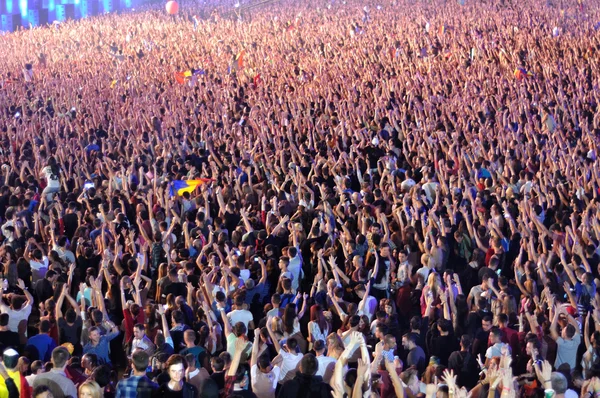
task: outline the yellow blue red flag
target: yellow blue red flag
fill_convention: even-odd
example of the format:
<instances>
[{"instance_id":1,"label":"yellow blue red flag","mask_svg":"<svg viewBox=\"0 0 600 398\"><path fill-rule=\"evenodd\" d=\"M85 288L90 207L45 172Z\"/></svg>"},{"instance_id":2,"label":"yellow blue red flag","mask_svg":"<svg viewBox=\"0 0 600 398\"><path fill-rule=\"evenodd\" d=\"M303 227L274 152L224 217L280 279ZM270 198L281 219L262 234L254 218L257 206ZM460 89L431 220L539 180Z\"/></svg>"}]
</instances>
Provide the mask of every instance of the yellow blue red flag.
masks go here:
<instances>
[{"instance_id":1,"label":"yellow blue red flag","mask_svg":"<svg viewBox=\"0 0 600 398\"><path fill-rule=\"evenodd\" d=\"M182 196L186 192L192 192L199 186L206 183L213 181L212 179L206 178L200 178L202 179L190 180L175 180L171 182L170 187L170 196Z\"/></svg>"}]
</instances>

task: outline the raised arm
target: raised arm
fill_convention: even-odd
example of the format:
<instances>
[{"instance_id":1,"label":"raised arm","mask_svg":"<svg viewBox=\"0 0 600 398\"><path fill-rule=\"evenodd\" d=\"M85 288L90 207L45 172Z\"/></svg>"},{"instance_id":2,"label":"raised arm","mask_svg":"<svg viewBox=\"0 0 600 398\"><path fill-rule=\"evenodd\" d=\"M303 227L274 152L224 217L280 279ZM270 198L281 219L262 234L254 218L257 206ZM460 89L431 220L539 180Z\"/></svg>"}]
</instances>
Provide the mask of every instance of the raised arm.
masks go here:
<instances>
[{"instance_id":1,"label":"raised arm","mask_svg":"<svg viewBox=\"0 0 600 398\"><path fill-rule=\"evenodd\" d=\"M18 280L18 286L24 293L27 299L27 302L23 305L22 309L23 308L28 305L33 305L34 301L34 298L26 288L23 280L19 279Z\"/></svg>"},{"instance_id":2,"label":"raised arm","mask_svg":"<svg viewBox=\"0 0 600 398\"><path fill-rule=\"evenodd\" d=\"M253 344L251 357L250 364L251 368L257 365L258 359L259 348L260 340L260 333L255 333L254 340L254 344Z\"/></svg>"},{"instance_id":3,"label":"raised arm","mask_svg":"<svg viewBox=\"0 0 600 398\"><path fill-rule=\"evenodd\" d=\"M360 344L362 337L360 332L352 332L349 344L348 345L343 352L336 363L332 377L330 381L330 384L333 390L334 397L339 398L343 397L344 393L344 389L343 370L355 348Z\"/></svg>"},{"instance_id":4,"label":"raised arm","mask_svg":"<svg viewBox=\"0 0 600 398\"><path fill-rule=\"evenodd\" d=\"M171 336L169 326L166 318L165 311L164 307L163 306L159 304L157 310L158 313L161 318L163 333L166 342L174 348L174 344Z\"/></svg>"},{"instance_id":5,"label":"raised arm","mask_svg":"<svg viewBox=\"0 0 600 398\"><path fill-rule=\"evenodd\" d=\"M390 360L385 359L385 365L393 385L395 393L397 398L404 398L405 394L403 384L398 375L393 361L388 361Z\"/></svg>"},{"instance_id":6,"label":"raised arm","mask_svg":"<svg viewBox=\"0 0 600 398\"><path fill-rule=\"evenodd\" d=\"M232 327L225 311L225 307L218 307L218 309L221 315L224 326L225 337L232 333ZM221 303L217 304L219 306L220 304Z\"/></svg>"},{"instance_id":7,"label":"raised arm","mask_svg":"<svg viewBox=\"0 0 600 398\"><path fill-rule=\"evenodd\" d=\"M550 326L550 332L552 339L557 340L560 336L557 329L558 318L561 312L559 308L558 307L555 311L554 316L552 320L552 322Z\"/></svg>"},{"instance_id":8,"label":"raised arm","mask_svg":"<svg viewBox=\"0 0 600 398\"><path fill-rule=\"evenodd\" d=\"M244 351L247 345L247 343L244 339L238 338L235 343L235 353L232 359L231 365L228 370L227 376L236 376L237 371L240 364L241 358Z\"/></svg>"},{"instance_id":9,"label":"raised arm","mask_svg":"<svg viewBox=\"0 0 600 398\"><path fill-rule=\"evenodd\" d=\"M279 354L281 347L276 335L274 333L271 327L272 321L271 323L272 319L273 318L269 317L266 323L266 327L272 342L277 353Z\"/></svg>"},{"instance_id":10,"label":"raised arm","mask_svg":"<svg viewBox=\"0 0 600 398\"><path fill-rule=\"evenodd\" d=\"M61 292L57 300L56 305L56 318L59 319L63 318L62 307L62 306L64 302L66 292L67 284L63 284Z\"/></svg>"}]
</instances>

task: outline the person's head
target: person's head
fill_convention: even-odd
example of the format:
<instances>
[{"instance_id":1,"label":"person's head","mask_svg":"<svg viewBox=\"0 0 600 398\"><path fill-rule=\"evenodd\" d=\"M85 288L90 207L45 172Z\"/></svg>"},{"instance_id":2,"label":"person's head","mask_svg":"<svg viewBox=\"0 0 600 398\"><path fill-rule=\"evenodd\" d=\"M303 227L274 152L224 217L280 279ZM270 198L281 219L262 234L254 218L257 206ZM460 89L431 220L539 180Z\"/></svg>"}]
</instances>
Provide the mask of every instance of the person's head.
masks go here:
<instances>
[{"instance_id":1,"label":"person's head","mask_svg":"<svg viewBox=\"0 0 600 398\"><path fill-rule=\"evenodd\" d=\"M574 326L570 324L568 324L564 329L563 327L561 334L563 339L568 340L572 340L576 332L576 330Z\"/></svg>"},{"instance_id":2,"label":"person's head","mask_svg":"<svg viewBox=\"0 0 600 398\"><path fill-rule=\"evenodd\" d=\"M97 382L90 380L86 380L79 388L79 398L103 398L103 391Z\"/></svg>"},{"instance_id":3,"label":"person's head","mask_svg":"<svg viewBox=\"0 0 600 398\"><path fill-rule=\"evenodd\" d=\"M91 372L92 371L98 366L98 358L96 354L92 353L86 353L82 358L81 362L82 368L86 370Z\"/></svg>"},{"instance_id":4,"label":"person's head","mask_svg":"<svg viewBox=\"0 0 600 398\"><path fill-rule=\"evenodd\" d=\"M213 372L221 372L224 370L225 364L224 359L219 356L215 357L211 357L211 367Z\"/></svg>"},{"instance_id":5,"label":"person's head","mask_svg":"<svg viewBox=\"0 0 600 398\"><path fill-rule=\"evenodd\" d=\"M556 395L563 394L567 391L568 387L568 382L566 376L559 372L552 372L551 377L552 389L556 390L555 391Z\"/></svg>"},{"instance_id":6,"label":"person's head","mask_svg":"<svg viewBox=\"0 0 600 398\"><path fill-rule=\"evenodd\" d=\"M268 373L272 372L273 366L270 359L268 355L263 354L258 358L257 365L260 371L264 373Z\"/></svg>"},{"instance_id":7,"label":"person's head","mask_svg":"<svg viewBox=\"0 0 600 398\"><path fill-rule=\"evenodd\" d=\"M242 322L237 322L234 326L234 332L235 336L239 338L240 337L245 336L247 331L246 325Z\"/></svg>"},{"instance_id":8,"label":"person's head","mask_svg":"<svg viewBox=\"0 0 600 398\"><path fill-rule=\"evenodd\" d=\"M15 350L11 348L9 348L4 351L2 356L3 362L5 367L10 370L14 370L18 368L19 362L19 353Z\"/></svg>"},{"instance_id":9,"label":"person's head","mask_svg":"<svg viewBox=\"0 0 600 398\"><path fill-rule=\"evenodd\" d=\"M421 318L420 318L417 316L413 316L410 320L410 327L411 331L419 331L421 327Z\"/></svg>"},{"instance_id":10,"label":"person's head","mask_svg":"<svg viewBox=\"0 0 600 398\"><path fill-rule=\"evenodd\" d=\"M394 350L395 349L397 345L396 338L395 336L391 334L387 334L384 339L384 349L388 351L390 350Z\"/></svg>"},{"instance_id":11,"label":"person's head","mask_svg":"<svg viewBox=\"0 0 600 398\"><path fill-rule=\"evenodd\" d=\"M285 348L288 353L297 353L298 346L298 342L294 337L287 339L285 344Z\"/></svg>"},{"instance_id":12,"label":"person's head","mask_svg":"<svg viewBox=\"0 0 600 398\"><path fill-rule=\"evenodd\" d=\"M318 370L318 362L316 358L313 354L308 353L304 355L299 364L299 370L302 374L310 376L314 376Z\"/></svg>"},{"instance_id":13,"label":"person's head","mask_svg":"<svg viewBox=\"0 0 600 398\"><path fill-rule=\"evenodd\" d=\"M365 288L364 284L359 284L355 286L354 291L361 300L364 296L366 292L366 288Z\"/></svg>"},{"instance_id":14,"label":"person's head","mask_svg":"<svg viewBox=\"0 0 600 398\"><path fill-rule=\"evenodd\" d=\"M500 313L497 318L499 326L501 327L505 327L508 326L508 315L504 313Z\"/></svg>"},{"instance_id":15,"label":"person's head","mask_svg":"<svg viewBox=\"0 0 600 398\"><path fill-rule=\"evenodd\" d=\"M286 270L289 265L290 259L289 261L289 257L283 256L279 258L279 265L280 269L285 270Z\"/></svg>"},{"instance_id":16,"label":"person's head","mask_svg":"<svg viewBox=\"0 0 600 398\"><path fill-rule=\"evenodd\" d=\"M4 313L0 314L0 327L5 328L8 326L9 320L9 314L7 313Z\"/></svg>"},{"instance_id":17,"label":"person's head","mask_svg":"<svg viewBox=\"0 0 600 398\"><path fill-rule=\"evenodd\" d=\"M144 324L140 323L139 323L135 325L133 329L134 338L138 339L142 339L145 335L145 328Z\"/></svg>"},{"instance_id":18,"label":"person's head","mask_svg":"<svg viewBox=\"0 0 600 398\"><path fill-rule=\"evenodd\" d=\"M25 373L27 372L29 368L30 362L29 358L25 357L26 356L21 356L19 359L17 368L20 372Z\"/></svg>"},{"instance_id":19,"label":"person's head","mask_svg":"<svg viewBox=\"0 0 600 398\"><path fill-rule=\"evenodd\" d=\"M380 340L383 340L389 330L389 328L385 323L379 322L376 327L375 332L375 337Z\"/></svg>"},{"instance_id":20,"label":"person's head","mask_svg":"<svg viewBox=\"0 0 600 398\"><path fill-rule=\"evenodd\" d=\"M59 369L61 370L65 368L70 357L68 350L64 347L60 346L52 350L51 361L55 369Z\"/></svg>"},{"instance_id":21,"label":"person's head","mask_svg":"<svg viewBox=\"0 0 600 398\"><path fill-rule=\"evenodd\" d=\"M320 340L316 340L313 345L313 349L317 355L323 355L325 351L326 347L326 346L324 341L319 339Z\"/></svg>"},{"instance_id":22,"label":"person's head","mask_svg":"<svg viewBox=\"0 0 600 398\"><path fill-rule=\"evenodd\" d=\"M184 358L187 364L187 368L186 370L188 373L193 371L196 370L196 358L195 354L191 353L187 353Z\"/></svg>"},{"instance_id":23,"label":"person's head","mask_svg":"<svg viewBox=\"0 0 600 398\"><path fill-rule=\"evenodd\" d=\"M172 321L174 325L177 324L184 324L185 322L185 316L182 311L178 310L174 310L172 313Z\"/></svg>"},{"instance_id":24,"label":"person's head","mask_svg":"<svg viewBox=\"0 0 600 398\"><path fill-rule=\"evenodd\" d=\"M185 370L187 366L187 362L186 362L184 357L177 354L175 354L170 356L166 363L166 369L171 381L178 383L182 381L184 376Z\"/></svg>"},{"instance_id":25,"label":"person's head","mask_svg":"<svg viewBox=\"0 0 600 398\"><path fill-rule=\"evenodd\" d=\"M461 350L464 351L470 351L472 343L472 339L470 335L466 334L465 334L461 336L460 342Z\"/></svg>"},{"instance_id":26,"label":"person's head","mask_svg":"<svg viewBox=\"0 0 600 398\"><path fill-rule=\"evenodd\" d=\"M411 333L406 333L402 338L402 344L404 348L405 349L410 350L417 346L417 337L415 334Z\"/></svg>"},{"instance_id":27,"label":"person's head","mask_svg":"<svg viewBox=\"0 0 600 398\"><path fill-rule=\"evenodd\" d=\"M26 300L24 296L17 295L13 295L11 298L11 305L12 309L16 310L20 310L25 302Z\"/></svg>"},{"instance_id":28,"label":"person's head","mask_svg":"<svg viewBox=\"0 0 600 398\"><path fill-rule=\"evenodd\" d=\"M74 324L77 319L77 313L71 308L70 308L66 311L65 316L65 321L69 324Z\"/></svg>"},{"instance_id":29,"label":"person's head","mask_svg":"<svg viewBox=\"0 0 600 398\"><path fill-rule=\"evenodd\" d=\"M34 388L32 394L32 398L54 398L49 386L41 384Z\"/></svg>"},{"instance_id":30,"label":"person's head","mask_svg":"<svg viewBox=\"0 0 600 398\"><path fill-rule=\"evenodd\" d=\"M196 333L194 330L190 329L189 329L184 332L184 340L185 344L189 346L193 346L195 344L196 338Z\"/></svg>"},{"instance_id":31,"label":"person's head","mask_svg":"<svg viewBox=\"0 0 600 398\"><path fill-rule=\"evenodd\" d=\"M109 365L104 364L99 366L95 368L89 379L89 380L93 380L98 383L98 385L102 388L110 384L111 380L111 373L112 371Z\"/></svg>"},{"instance_id":32,"label":"person's head","mask_svg":"<svg viewBox=\"0 0 600 398\"><path fill-rule=\"evenodd\" d=\"M292 288L292 283L291 279L283 277L281 281L281 285L283 289L285 292L289 292Z\"/></svg>"},{"instance_id":33,"label":"person's head","mask_svg":"<svg viewBox=\"0 0 600 398\"><path fill-rule=\"evenodd\" d=\"M41 360L36 360L32 362L30 366L31 373L32 375L36 375L42 373L44 369L44 365Z\"/></svg>"},{"instance_id":34,"label":"person's head","mask_svg":"<svg viewBox=\"0 0 600 398\"><path fill-rule=\"evenodd\" d=\"M484 332L487 332L491 330L493 322L493 319L491 315L485 315L482 319L482 328Z\"/></svg>"},{"instance_id":35,"label":"person's head","mask_svg":"<svg viewBox=\"0 0 600 398\"><path fill-rule=\"evenodd\" d=\"M328 356L332 356L331 355L336 353L341 354L341 353L344 349L344 344L340 337L337 333L330 333L327 337L326 344L327 342L327 348Z\"/></svg>"},{"instance_id":36,"label":"person's head","mask_svg":"<svg viewBox=\"0 0 600 398\"><path fill-rule=\"evenodd\" d=\"M145 373L148 367L149 363L149 357L148 353L144 351L138 350L132 354L132 365L135 372L144 373Z\"/></svg>"},{"instance_id":37,"label":"person's head","mask_svg":"<svg viewBox=\"0 0 600 398\"><path fill-rule=\"evenodd\" d=\"M490 335L489 339L492 344L494 344L501 343L502 339L502 331L497 327L492 327L490 330Z\"/></svg>"},{"instance_id":38,"label":"person's head","mask_svg":"<svg viewBox=\"0 0 600 398\"><path fill-rule=\"evenodd\" d=\"M451 326L451 322L448 320L444 319L440 319L437 323L438 331L439 331L441 335L446 335L450 332Z\"/></svg>"},{"instance_id":39,"label":"person's head","mask_svg":"<svg viewBox=\"0 0 600 398\"><path fill-rule=\"evenodd\" d=\"M88 333L89 337L89 340L94 344L98 344L100 340L101 337L100 330L98 327L93 327L91 328L90 328Z\"/></svg>"},{"instance_id":40,"label":"person's head","mask_svg":"<svg viewBox=\"0 0 600 398\"><path fill-rule=\"evenodd\" d=\"M279 307L281 303L281 295L277 293L275 293L271 298L271 303L275 309L276 308Z\"/></svg>"}]
</instances>

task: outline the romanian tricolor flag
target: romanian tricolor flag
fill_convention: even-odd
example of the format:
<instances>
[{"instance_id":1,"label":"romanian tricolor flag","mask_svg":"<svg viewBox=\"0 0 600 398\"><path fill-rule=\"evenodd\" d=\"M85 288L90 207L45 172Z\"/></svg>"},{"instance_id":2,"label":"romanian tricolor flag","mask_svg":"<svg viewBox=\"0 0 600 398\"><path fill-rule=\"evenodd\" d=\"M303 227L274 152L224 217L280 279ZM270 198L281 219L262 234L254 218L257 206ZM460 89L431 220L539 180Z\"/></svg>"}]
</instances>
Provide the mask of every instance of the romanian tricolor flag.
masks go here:
<instances>
[{"instance_id":1,"label":"romanian tricolor flag","mask_svg":"<svg viewBox=\"0 0 600 398\"><path fill-rule=\"evenodd\" d=\"M244 67L244 62L245 50L241 50L236 56L234 65L237 69L238 70L242 70Z\"/></svg>"},{"instance_id":2,"label":"romanian tricolor flag","mask_svg":"<svg viewBox=\"0 0 600 398\"><path fill-rule=\"evenodd\" d=\"M177 196L182 196L186 192L192 192L199 186L206 183L213 181L212 179L206 178L200 178L202 179L190 180L175 180L170 183L170 197Z\"/></svg>"},{"instance_id":3,"label":"romanian tricolor flag","mask_svg":"<svg viewBox=\"0 0 600 398\"><path fill-rule=\"evenodd\" d=\"M177 82L178 83L182 85L187 81L187 77L185 72L175 72L175 78Z\"/></svg>"},{"instance_id":4,"label":"romanian tricolor flag","mask_svg":"<svg viewBox=\"0 0 600 398\"><path fill-rule=\"evenodd\" d=\"M523 68L516 68L514 72L514 77L518 80L522 80L529 77L533 77L534 76L532 72L528 71L527 71Z\"/></svg>"}]
</instances>

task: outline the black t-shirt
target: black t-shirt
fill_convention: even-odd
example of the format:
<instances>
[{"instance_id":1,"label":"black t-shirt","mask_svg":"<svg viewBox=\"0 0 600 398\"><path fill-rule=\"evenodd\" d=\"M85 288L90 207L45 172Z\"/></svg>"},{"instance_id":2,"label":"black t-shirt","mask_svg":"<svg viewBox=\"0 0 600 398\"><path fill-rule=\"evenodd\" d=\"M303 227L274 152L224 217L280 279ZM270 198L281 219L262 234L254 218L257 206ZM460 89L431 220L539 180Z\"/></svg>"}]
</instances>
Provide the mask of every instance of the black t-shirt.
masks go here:
<instances>
[{"instance_id":1,"label":"black t-shirt","mask_svg":"<svg viewBox=\"0 0 600 398\"><path fill-rule=\"evenodd\" d=\"M219 390L223 390L225 386L225 373L223 372L215 372L209 377L212 379L216 382L217 385Z\"/></svg>"},{"instance_id":2,"label":"black t-shirt","mask_svg":"<svg viewBox=\"0 0 600 398\"><path fill-rule=\"evenodd\" d=\"M89 204L93 211L98 211L100 204L101 206L102 200L99 198L95 197L90 199L89 200Z\"/></svg>"},{"instance_id":3,"label":"black t-shirt","mask_svg":"<svg viewBox=\"0 0 600 398\"><path fill-rule=\"evenodd\" d=\"M244 398L257 398L256 394L250 391L246 390L234 390L229 396L229 397L236 396L240 396Z\"/></svg>"},{"instance_id":4,"label":"black t-shirt","mask_svg":"<svg viewBox=\"0 0 600 398\"><path fill-rule=\"evenodd\" d=\"M20 352L21 345L18 332L6 331L0 331L0 354L7 348L12 347L16 349L16 350Z\"/></svg>"},{"instance_id":5,"label":"black t-shirt","mask_svg":"<svg viewBox=\"0 0 600 398\"><path fill-rule=\"evenodd\" d=\"M187 295L187 288L185 284L180 282L174 282L176 283L172 283L168 286L166 288L164 293L165 295L172 294L176 297L181 296L186 297Z\"/></svg>"},{"instance_id":6,"label":"black t-shirt","mask_svg":"<svg viewBox=\"0 0 600 398\"><path fill-rule=\"evenodd\" d=\"M184 383L183 387L180 391L175 391L171 390L168 386L168 381L163 384L158 388L153 395L154 397L167 398L184 398L184 391L186 396L197 396L198 394L196 387L188 383Z\"/></svg>"},{"instance_id":7,"label":"black t-shirt","mask_svg":"<svg viewBox=\"0 0 600 398\"><path fill-rule=\"evenodd\" d=\"M98 269L98 267L102 259L100 255L93 255L92 257L78 256L76 259L77 268L81 270L81 275L85 275L86 270L91 267L91 268Z\"/></svg>"},{"instance_id":8,"label":"black t-shirt","mask_svg":"<svg viewBox=\"0 0 600 398\"><path fill-rule=\"evenodd\" d=\"M488 341L490 332L488 330L487 332L480 328L475 334L475 340L473 344L472 351L473 355L478 356L480 355L484 358L488 347Z\"/></svg>"},{"instance_id":9,"label":"black t-shirt","mask_svg":"<svg viewBox=\"0 0 600 398\"><path fill-rule=\"evenodd\" d=\"M6 209L8 205L9 197L11 196L7 195L2 195L4 196L0 196L0 215L3 219L4 218Z\"/></svg>"},{"instance_id":10,"label":"black t-shirt","mask_svg":"<svg viewBox=\"0 0 600 398\"><path fill-rule=\"evenodd\" d=\"M69 239L71 241L79 225L79 222L77 214L73 213L68 213L63 216L64 227L65 229L65 234Z\"/></svg>"},{"instance_id":11,"label":"black t-shirt","mask_svg":"<svg viewBox=\"0 0 600 398\"><path fill-rule=\"evenodd\" d=\"M445 336L440 336L433 339L432 344L431 350L430 354L438 357L442 365L447 366L449 357L458 347L458 342L456 338L452 335Z\"/></svg>"},{"instance_id":12,"label":"black t-shirt","mask_svg":"<svg viewBox=\"0 0 600 398\"><path fill-rule=\"evenodd\" d=\"M81 317L78 315L73 325L69 325L64 318L60 318L56 321L58 322L60 344L66 343L68 342L74 345L76 345L80 343L81 332L83 323Z\"/></svg>"},{"instance_id":13,"label":"black t-shirt","mask_svg":"<svg viewBox=\"0 0 600 398\"><path fill-rule=\"evenodd\" d=\"M54 296L54 292L51 284L48 280L44 278L37 282L35 288L35 294L37 298L40 303Z\"/></svg>"},{"instance_id":14,"label":"black t-shirt","mask_svg":"<svg viewBox=\"0 0 600 398\"><path fill-rule=\"evenodd\" d=\"M229 232L230 235L235 230L241 219L241 218L238 214L226 212L224 216L225 224L226 227Z\"/></svg>"}]
</instances>

